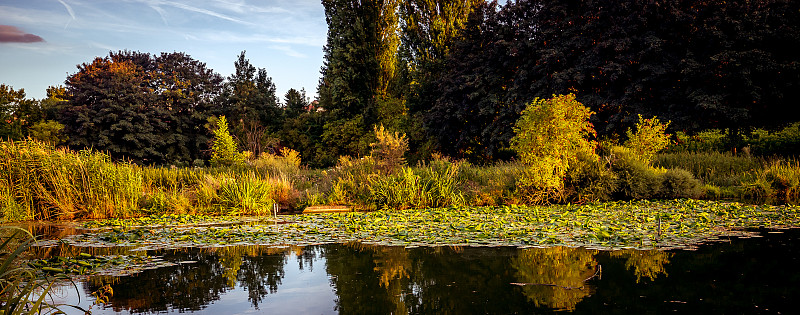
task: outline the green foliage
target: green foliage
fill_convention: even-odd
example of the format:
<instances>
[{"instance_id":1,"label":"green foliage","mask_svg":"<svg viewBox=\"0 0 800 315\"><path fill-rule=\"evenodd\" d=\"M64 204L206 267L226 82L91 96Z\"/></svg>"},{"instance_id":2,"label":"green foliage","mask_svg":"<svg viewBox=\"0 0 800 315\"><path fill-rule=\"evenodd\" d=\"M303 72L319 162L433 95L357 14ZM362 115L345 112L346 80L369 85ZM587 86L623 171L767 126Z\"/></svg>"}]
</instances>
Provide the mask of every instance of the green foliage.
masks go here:
<instances>
[{"instance_id":1,"label":"green foliage","mask_svg":"<svg viewBox=\"0 0 800 315\"><path fill-rule=\"evenodd\" d=\"M648 119L644 119L639 115L639 120L636 124L636 131L632 132L629 128L626 132L628 139L623 146L630 148L643 161L650 164L655 154L667 147L670 143L670 135L665 132L670 123L663 124L655 117Z\"/></svg>"},{"instance_id":2,"label":"green foliage","mask_svg":"<svg viewBox=\"0 0 800 315\"><path fill-rule=\"evenodd\" d=\"M736 156L730 153L708 152L682 152L678 153L664 153L656 155L653 161L654 166L668 169L673 168L683 169L688 171L706 184L724 187L737 186L742 182L747 180L754 171L760 170L765 162L763 159L750 156Z\"/></svg>"},{"instance_id":3,"label":"green foliage","mask_svg":"<svg viewBox=\"0 0 800 315\"><path fill-rule=\"evenodd\" d=\"M679 198L696 198L702 195L703 191L701 183L688 171L678 168L665 169L652 167L649 163L642 161L638 152L626 147L614 147L612 150L613 154L612 169L618 177L617 190L617 198L628 199Z\"/></svg>"},{"instance_id":4,"label":"green foliage","mask_svg":"<svg viewBox=\"0 0 800 315\"><path fill-rule=\"evenodd\" d=\"M664 170L654 168L647 163L641 160L637 153L628 148L622 147L614 147L613 152L612 170L618 176L617 191L617 198L626 199L645 199L656 198L662 189Z\"/></svg>"},{"instance_id":5,"label":"green foliage","mask_svg":"<svg viewBox=\"0 0 800 315\"><path fill-rule=\"evenodd\" d=\"M701 196L703 192L700 182L688 171L680 169L667 169L664 175L662 186L661 196L668 199L683 198L696 198Z\"/></svg>"},{"instance_id":6,"label":"green foliage","mask_svg":"<svg viewBox=\"0 0 800 315\"><path fill-rule=\"evenodd\" d=\"M384 129L383 125L375 127L374 132L378 141L370 145L372 149L370 155L377 164L378 170L384 174L391 174L400 168L405 164L405 160L404 156L408 148L408 142L405 135L397 132L391 132Z\"/></svg>"},{"instance_id":7,"label":"green foliage","mask_svg":"<svg viewBox=\"0 0 800 315\"><path fill-rule=\"evenodd\" d=\"M594 135L594 129L588 118L594 113L577 101L574 94L554 96L550 100L538 99L532 102L523 112L514 129L516 135L511 141L512 148L517 154L521 162L529 167L524 178L520 180L522 187L528 187L537 190L560 190L563 186L563 179L572 164L577 163L579 153L591 157L596 157L594 152L595 142L586 138Z\"/></svg>"},{"instance_id":8,"label":"green foliage","mask_svg":"<svg viewBox=\"0 0 800 315\"><path fill-rule=\"evenodd\" d=\"M56 121L50 120L42 121L36 123L30 127L29 132L31 138L43 142L53 144L57 144L65 142L69 138L65 135L61 133L64 128L64 125Z\"/></svg>"},{"instance_id":9,"label":"green foliage","mask_svg":"<svg viewBox=\"0 0 800 315\"><path fill-rule=\"evenodd\" d=\"M583 154L579 154L577 160L569 169L565 175L565 195L563 199L570 200L581 203L586 202L610 200L617 188L617 175L612 172L605 160L601 159L596 156L587 156Z\"/></svg>"},{"instance_id":10,"label":"green foliage","mask_svg":"<svg viewBox=\"0 0 800 315\"><path fill-rule=\"evenodd\" d=\"M795 122L783 128L772 132L762 129L755 129L750 134L745 137L745 143L749 145L750 149L753 153L764 155L776 154L785 155L800 155L800 122Z\"/></svg>"},{"instance_id":11,"label":"green foliage","mask_svg":"<svg viewBox=\"0 0 800 315\"><path fill-rule=\"evenodd\" d=\"M683 132L679 131L675 133L676 139L675 143L666 151L671 152L682 152L686 151L691 152L718 152L727 151L727 149L730 145L729 141L730 135L723 131L718 129L710 129L695 133L694 135L690 136Z\"/></svg>"},{"instance_id":12,"label":"green foliage","mask_svg":"<svg viewBox=\"0 0 800 315\"><path fill-rule=\"evenodd\" d=\"M220 116L217 122L217 127L214 131L214 141L212 147L212 154L210 162L212 166L230 166L245 163L244 155L237 150L236 145L228 130L228 125L225 116Z\"/></svg>"},{"instance_id":13,"label":"green foliage","mask_svg":"<svg viewBox=\"0 0 800 315\"><path fill-rule=\"evenodd\" d=\"M78 66L78 72L67 76L65 96L68 100L57 119L64 125L64 134L68 136L67 145L74 149L90 148L105 152L117 159L126 158L142 164L162 164L191 161L203 156L208 148L208 137L203 126L209 116L216 115L219 108L213 102L221 87L222 77L208 69L204 64L183 53L163 53L159 55L127 51L120 51Z\"/></svg>"}]
</instances>

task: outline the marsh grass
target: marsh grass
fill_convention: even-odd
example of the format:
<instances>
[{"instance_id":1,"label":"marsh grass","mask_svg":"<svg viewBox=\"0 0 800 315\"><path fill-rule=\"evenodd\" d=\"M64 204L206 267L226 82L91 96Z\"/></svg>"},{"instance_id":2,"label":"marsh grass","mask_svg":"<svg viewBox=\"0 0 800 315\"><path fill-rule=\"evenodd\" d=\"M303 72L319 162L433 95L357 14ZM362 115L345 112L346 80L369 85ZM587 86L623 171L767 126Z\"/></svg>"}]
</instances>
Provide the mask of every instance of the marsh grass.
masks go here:
<instances>
[{"instance_id":1,"label":"marsh grass","mask_svg":"<svg viewBox=\"0 0 800 315\"><path fill-rule=\"evenodd\" d=\"M0 142L0 204L3 221L16 221L85 218L125 218L166 213L189 214L207 213L222 214L263 214L276 202L283 208L291 208L297 204L298 194L291 182L291 177L280 170L268 170L243 166L224 168L172 168L142 167L125 162L113 161L105 154L89 150L75 152L65 149L57 149L39 142L30 141ZM284 157L279 157L287 166L282 169L293 169L295 173L299 172L299 156L294 156L292 161Z\"/></svg>"},{"instance_id":2,"label":"marsh grass","mask_svg":"<svg viewBox=\"0 0 800 315\"><path fill-rule=\"evenodd\" d=\"M138 206L138 200L141 194L142 182L141 174L131 165L125 162L113 163L108 156L101 153L89 151L74 152L64 149L54 149L42 143L30 141L0 142L0 181L3 203L8 204L12 207L12 211L4 211L4 220L41 220L61 218L87 217L91 218L108 217L130 217Z\"/></svg>"},{"instance_id":3,"label":"marsh grass","mask_svg":"<svg viewBox=\"0 0 800 315\"><path fill-rule=\"evenodd\" d=\"M463 180L461 176L460 163L432 163L428 165L422 165L416 168L403 167L398 173L393 175L372 177L370 183L370 199L378 209L406 209L433 208L465 205L465 198L463 194Z\"/></svg>"},{"instance_id":4,"label":"marsh grass","mask_svg":"<svg viewBox=\"0 0 800 315\"><path fill-rule=\"evenodd\" d=\"M761 170L767 161L763 158L745 155L734 155L730 153L710 152L682 152L678 153L667 153L657 155L654 161L655 166L666 168L679 168L688 171L705 184L721 187L737 186L746 181L754 174Z\"/></svg>"},{"instance_id":5,"label":"marsh grass","mask_svg":"<svg viewBox=\"0 0 800 315\"><path fill-rule=\"evenodd\" d=\"M745 187L747 193L754 197L772 197L780 202L797 203L800 199L800 161L794 160L774 160L767 163L763 170L757 173L755 177L751 181L744 183Z\"/></svg>"}]
</instances>

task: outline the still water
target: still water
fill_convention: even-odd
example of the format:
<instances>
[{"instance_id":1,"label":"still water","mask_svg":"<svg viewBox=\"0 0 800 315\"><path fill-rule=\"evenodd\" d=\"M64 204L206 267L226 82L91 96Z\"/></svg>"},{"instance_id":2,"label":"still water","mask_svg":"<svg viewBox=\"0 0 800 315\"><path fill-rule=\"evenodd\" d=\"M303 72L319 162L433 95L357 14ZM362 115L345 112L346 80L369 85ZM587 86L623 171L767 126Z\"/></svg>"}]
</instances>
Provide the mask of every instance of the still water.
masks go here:
<instances>
[{"instance_id":1,"label":"still water","mask_svg":"<svg viewBox=\"0 0 800 315\"><path fill-rule=\"evenodd\" d=\"M354 243L281 248L249 246L152 251L140 255L159 256L178 265L148 270L125 277L94 276L58 290L55 295L59 301L91 309L92 314L145 313L257 314L532 314L559 312L583 314L655 314L664 313L733 314L788 314L800 312L800 230L760 231L759 237L729 239L700 246L697 250L651 251L622 250L604 251L580 248L518 248L429 247L409 248L365 245ZM92 305L96 298L91 295L106 284L112 285L113 294L105 306ZM66 308L67 313L83 314Z\"/></svg>"}]
</instances>

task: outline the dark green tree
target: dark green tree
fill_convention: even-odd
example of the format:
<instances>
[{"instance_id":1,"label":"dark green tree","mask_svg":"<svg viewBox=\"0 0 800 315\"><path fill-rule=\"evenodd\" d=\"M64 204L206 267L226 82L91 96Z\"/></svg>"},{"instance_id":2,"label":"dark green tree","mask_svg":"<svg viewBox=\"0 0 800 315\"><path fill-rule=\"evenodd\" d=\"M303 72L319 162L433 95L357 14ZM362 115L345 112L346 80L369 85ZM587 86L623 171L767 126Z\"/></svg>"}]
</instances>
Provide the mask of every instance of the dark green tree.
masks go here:
<instances>
[{"instance_id":1,"label":"dark green tree","mask_svg":"<svg viewBox=\"0 0 800 315\"><path fill-rule=\"evenodd\" d=\"M323 0L328 28L327 43L324 49L324 61L319 88L319 105L326 110L324 131L322 139L328 150L316 159L331 164L339 155L359 155L367 152L373 126L377 123L378 101L383 98L395 71L396 61L395 56L398 43L396 11L398 0L374 0L364 1L342 0Z\"/></svg>"},{"instance_id":2,"label":"dark green tree","mask_svg":"<svg viewBox=\"0 0 800 315\"><path fill-rule=\"evenodd\" d=\"M295 118L304 112L309 104L308 98L304 89L302 89L299 91L292 88L286 92L284 97L285 111L285 118L288 119Z\"/></svg>"},{"instance_id":3,"label":"dark green tree","mask_svg":"<svg viewBox=\"0 0 800 315\"><path fill-rule=\"evenodd\" d=\"M232 132L246 150L256 155L270 148L272 135L279 130L283 119L283 111L280 107L276 93L276 87L264 68L255 68L245 56L245 51L241 51L235 64L235 73L230 76L225 83L220 102L225 106L230 122Z\"/></svg>"},{"instance_id":4,"label":"dark green tree","mask_svg":"<svg viewBox=\"0 0 800 315\"><path fill-rule=\"evenodd\" d=\"M203 157L208 149L209 137L203 125L209 117L217 114L217 109L213 102L221 86L222 78L199 62L182 53L162 53L159 57L140 52L120 51L78 66L78 72L69 76L66 81L66 95L68 102L61 111L59 119L65 127L64 133L69 137L67 144L74 149L91 148L107 152L113 157L130 159L143 164L160 164L192 161Z\"/></svg>"}]
</instances>

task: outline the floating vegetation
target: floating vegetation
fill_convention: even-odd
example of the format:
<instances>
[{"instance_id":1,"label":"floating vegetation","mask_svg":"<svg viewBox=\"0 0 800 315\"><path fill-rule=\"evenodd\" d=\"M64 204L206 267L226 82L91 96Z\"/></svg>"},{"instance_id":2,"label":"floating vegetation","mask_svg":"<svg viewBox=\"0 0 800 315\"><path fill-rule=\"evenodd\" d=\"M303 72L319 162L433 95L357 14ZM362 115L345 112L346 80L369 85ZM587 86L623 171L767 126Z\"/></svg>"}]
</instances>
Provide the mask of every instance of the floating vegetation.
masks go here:
<instances>
[{"instance_id":1,"label":"floating vegetation","mask_svg":"<svg viewBox=\"0 0 800 315\"><path fill-rule=\"evenodd\" d=\"M414 210L335 213L282 217L285 222L234 224L224 226L202 225L211 221L198 220L190 226L167 224L127 224L131 220L119 221L118 228L67 237L59 241L78 246L131 246L136 250L193 247L214 247L236 245L258 245L281 246L353 242L398 246L501 246L534 247L563 246L596 249L613 249L624 248L651 249L694 248L702 242L714 241L723 237L752 235L747 229L800 227L799 206L746 205L741 203L692 200L610 202L581 205L479 207L458 207Z\"/></svg>"},{"instance_id":2,"label":"floating vegetation","mask_svg":"<svg viewBox=\"0 0 800 315\"><path fill-rule=\"evenodd\" d=\"M165 214L129 219L112 219L94 220L83 223L83 227L88 229L103 228L111 228L116 229L120 228L141 227L168 226L183 225L218 225L233 224L249 222L271 220L261 217L223 216L194 215L180 214Z\"/></svg>"},{"instance_id":3,"label":"floating vegetation","mask_svg":"<svg viewBox=\"0 0 800 315\"><path fill-rule=\"evenodd\" d=\"M130 255L120 255L96 256L84 253L74 257L53 256L47 259L34 259L27 262L28 266L44 274L63 276L97 275L106 276L126 276L138 273L144 270L176 265L175 263L165 261L159 257Z\"/></svg>"}]
</instances>

